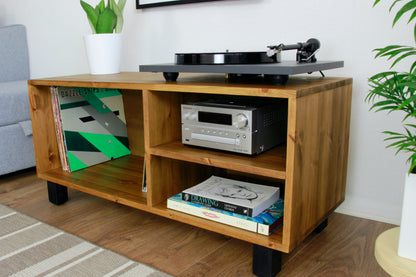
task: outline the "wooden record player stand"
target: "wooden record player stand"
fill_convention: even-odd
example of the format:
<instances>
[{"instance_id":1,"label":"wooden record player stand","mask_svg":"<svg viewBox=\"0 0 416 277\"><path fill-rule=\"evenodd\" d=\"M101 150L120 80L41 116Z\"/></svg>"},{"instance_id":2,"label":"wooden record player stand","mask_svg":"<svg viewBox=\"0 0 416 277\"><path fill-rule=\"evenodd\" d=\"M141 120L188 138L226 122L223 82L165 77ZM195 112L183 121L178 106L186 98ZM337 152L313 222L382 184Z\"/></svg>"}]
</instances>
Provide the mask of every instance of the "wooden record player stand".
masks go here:
<instances>
[{"instance_id":1,"label":"wooden record player stand","mask_svg":"<svg viewBox=\"0 0 416 277\"><path fill-rule=\"evenodd\" d=\"M228 83L222 75L182 74L179 82L166 82L161 75L149 73L128 72L114 75L82 75L32 80L28 81L37 171L37 175L48 182L50 201L58 205L68 200L67 187L132 207L245 241L253 243L253 272L260 276L275 276L280 270L280 260L281 252L289 253L313 231L325 229L329 215L344 200L347 170L352 82L351 78L325 78L307 77L291 78L285 86L277 86L261 84L242 84ZM181 124L180 105L185 102L204 99L217 95L236 95L286 99L288 107L287 134L287 143L254 157L184 146L181 142ZM120 89L123 94L131 155L71 173L62 171L60 160L50 93L50 86L110 88ZM242 177L260 182L279 183L285 200L283 226L269 236L259 234L167 209L167 199L183 190L200 182L213 174ZM146 164L147 192L141 192L144 160Z\"/></svg>"}]
</instances>

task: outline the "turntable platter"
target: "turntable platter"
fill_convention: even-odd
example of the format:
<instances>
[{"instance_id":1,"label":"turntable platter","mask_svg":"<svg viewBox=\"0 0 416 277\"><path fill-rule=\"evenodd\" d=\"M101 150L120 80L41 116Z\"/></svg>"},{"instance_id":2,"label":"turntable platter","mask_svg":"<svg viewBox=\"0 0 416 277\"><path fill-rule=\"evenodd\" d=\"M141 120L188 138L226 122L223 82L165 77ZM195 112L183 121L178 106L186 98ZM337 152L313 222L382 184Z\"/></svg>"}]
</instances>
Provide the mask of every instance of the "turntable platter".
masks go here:
<instances>
[{"instance_id":1,"label":"turntable platter","mask_svg":"<svg viewBox=\"0 0 416 277\"><path fill-rule=\"evenodd\" d=\"M181 65L205 65L228 64L254 64L275 63L276 60L268 56L266 52L219 52L215 53L179 53L175 54L176 64Z\"/></svg>"}]
</instances>

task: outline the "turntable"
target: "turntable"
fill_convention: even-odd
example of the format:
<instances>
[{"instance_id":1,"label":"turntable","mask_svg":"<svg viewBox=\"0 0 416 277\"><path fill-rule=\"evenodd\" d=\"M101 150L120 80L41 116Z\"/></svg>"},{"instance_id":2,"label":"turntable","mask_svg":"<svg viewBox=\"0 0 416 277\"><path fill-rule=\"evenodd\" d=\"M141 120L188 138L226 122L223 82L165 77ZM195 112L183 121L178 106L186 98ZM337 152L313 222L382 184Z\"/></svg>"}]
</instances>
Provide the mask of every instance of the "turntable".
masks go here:
<instances>
[{"instance_id":1,"label":"turntable","mask_svg":"<svg viewBox=\"0 0 416 277\"><path fill-rule=\"evenodd\" d=\"M139 72L163 72L166 81L176 81L180 72L203 73L222 73L227 74L229 81L236 82L249 79L255 77L262 76L265 83L277 84L282 85L286 83L290 75L316 72L318 71L324 76L322 71L330 69L340 68L344 66L344 61L317 61L316 54L320 47L320 42L316 39L310 39L306 42L301 42L289 45L282 44L271 46L267 46L267 51L261 52L230 52L198 53L179 53L175 54L175 63L168 64L140 65ZM297 50L296 57L296 61L282 61L281 56L281 52L287 50Z\"/></svg>"}]
</instances>

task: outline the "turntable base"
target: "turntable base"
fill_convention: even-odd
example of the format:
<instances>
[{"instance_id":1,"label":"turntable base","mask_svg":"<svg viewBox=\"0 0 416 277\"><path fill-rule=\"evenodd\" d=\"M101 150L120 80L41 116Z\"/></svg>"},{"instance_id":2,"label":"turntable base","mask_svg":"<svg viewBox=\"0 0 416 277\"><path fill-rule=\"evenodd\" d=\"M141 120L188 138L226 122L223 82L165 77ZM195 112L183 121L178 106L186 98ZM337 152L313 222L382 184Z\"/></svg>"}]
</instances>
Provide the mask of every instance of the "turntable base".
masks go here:
<instances>
[{"instance_id":1,"label":"turntable base","mask_svg":"<svg viewBox=\"0 0 416 277\"><path fill-rule=\"evenodd\" d=\"M340 68L344 66L344 61L317 61L313 63L299 63L295 61L283 61L279 63L249 64L235 64L203 65L184 65L171 63L171 64L140 65L139 70L141 72L163 72L166 81L176 81L180 72L201 73L220 73L229 74L230 80L235 80L241 78L246 78L252 76L264 75L264 82L282 85L286 83L290 75L309 73L331 69Z\"/></svg>"}]
</instances>

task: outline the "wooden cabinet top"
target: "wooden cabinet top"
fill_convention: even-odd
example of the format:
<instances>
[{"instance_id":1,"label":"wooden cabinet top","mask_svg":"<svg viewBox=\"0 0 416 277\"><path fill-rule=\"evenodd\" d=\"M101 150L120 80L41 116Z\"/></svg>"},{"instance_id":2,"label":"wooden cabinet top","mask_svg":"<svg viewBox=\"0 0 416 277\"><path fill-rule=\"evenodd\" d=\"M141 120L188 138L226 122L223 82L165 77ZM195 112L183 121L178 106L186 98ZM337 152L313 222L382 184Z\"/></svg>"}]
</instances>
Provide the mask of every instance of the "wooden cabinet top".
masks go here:
<instances>
[{"instance_id":1,"label":"wooden cabinet top","mask_svg":"<svg viewBox=\"0 0 416 277\"><path fill-rule=\"evenodd\" d=\"M71 86L86 87L109 88L140 90L177 91L199 93L224 94L230 94L265 97L296 98L315 93L324 90L333 89L353 83L351 78L327 77L299 76L291 76L286 85L273 85L254 80L249 83L238 83L230 82L225 78L224 74L199 74L181 73L176 82L167 82L161 73L122 72L118 74L100 75L92 75L88 74L28 80L29 85L42 86Z\"/></svg>"}]
</instances>

